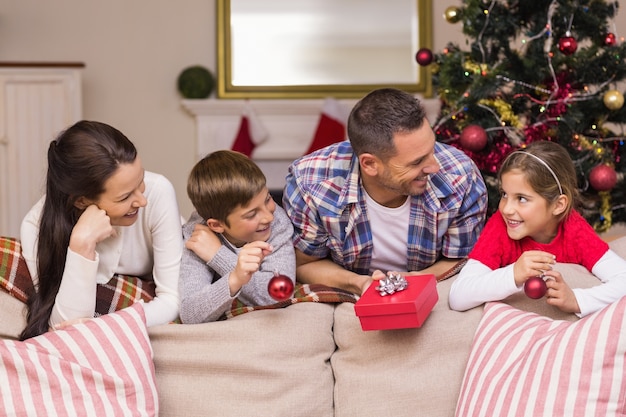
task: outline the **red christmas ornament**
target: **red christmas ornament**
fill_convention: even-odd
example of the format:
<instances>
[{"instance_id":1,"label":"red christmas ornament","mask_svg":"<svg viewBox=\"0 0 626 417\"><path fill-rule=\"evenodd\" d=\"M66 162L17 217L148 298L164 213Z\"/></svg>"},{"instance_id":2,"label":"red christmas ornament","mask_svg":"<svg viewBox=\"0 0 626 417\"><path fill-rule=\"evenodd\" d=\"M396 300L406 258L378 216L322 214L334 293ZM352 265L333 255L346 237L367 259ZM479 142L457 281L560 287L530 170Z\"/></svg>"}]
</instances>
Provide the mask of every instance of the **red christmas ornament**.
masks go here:
<instances>
[{"instance_id":1,"label":"red christmas ornament","mask_svg":"<svg viewBox=\"0 0 626 417\"><path fill-rule=\"evenodd\" d=\"M430 64L431 63L433 59L433 55L431 50L427 48L422 48L417 51L415 58L418 64L422 66L426 66Z\"/></svg>"},{"instance_id":2,"label":"red christmas ornament","mask_svg":"<svg viewBox=\"0 0 626 417\"><path fill-rule=\"evenodd\" d=\"M473 124L467 126L462 130L459 138L459 142L462 147L470 151L477 152L483 149L487 144L487 133L482 127L478 125Z\"/></svg>"},{"instance_id":3,"label":"red christmas ornament","mask_svg":"<svg viewBox=\"0 0 626 417\"><path fill-rule=\"evenodd\" d=\"M604 40L604 45L607 46L612 46L616 44L616 35L613 33L609 32L605 35Z\"/></svg>"},{"instance_id":4,"label":"red christmas ornament","mask_svg":"<svg viewBox=\"0 0 626 417\"><path fill-rule=\"evenodd\" d=\"M545 294L547 290L547 286L543 278L539 276L535 276L530 278L525 282L524 287L524 292L529 298L536 299L542 298Z\"/></svg>"},{"instance_id":5,"label":"red christmas ornament","mask_svg":"<svg viewBox=\"0 0 626 417\"><path fill-rule=\"evenodd\" d=\"M614 188L617 182L617 174L613 168L605 164L601 164L596 166L590 171L589 176L589 181L591 185L595 190L600 191L608 191Z\"/></svg>"},{"instance_id":6,"label":"red christmas ornament","mask_svg":"<svg viewBox=\"0 0 626 417\"><path fill-rule=\"evenodd\" d=\"M277 301L283 301L288 299L292 297L294 289L294 283L290 278L285 275L275 273L274 277L272 277L268 283L268 292L271 297Z\"/></svg>"},{"instance_id":7,"label":"red christmas ornament","mask_svg":"<svg viewBox=\"0 0 626 417\"><path fill-rule=\"evenodd\" d=\"M577 42L575 38L571 36L568 31L565 37L560 38L558 42L558 47L561 52L565 55L570 55L574 53L577 49Z\"/></svg>"}]
</instances>

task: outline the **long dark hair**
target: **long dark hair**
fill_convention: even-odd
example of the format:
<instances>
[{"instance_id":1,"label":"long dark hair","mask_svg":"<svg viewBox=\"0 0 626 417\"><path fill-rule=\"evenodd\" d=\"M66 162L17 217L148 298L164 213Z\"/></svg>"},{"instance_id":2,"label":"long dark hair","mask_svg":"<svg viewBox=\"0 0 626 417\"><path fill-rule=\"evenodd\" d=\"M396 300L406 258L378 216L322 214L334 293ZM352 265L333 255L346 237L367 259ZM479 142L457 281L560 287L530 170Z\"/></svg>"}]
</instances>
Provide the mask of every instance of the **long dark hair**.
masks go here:
<instances>
[{"instance_id":1,"label":"long dark hair","mask_svg":"<svg viewBox=\"0 0 626 417\"><path fill-rule=\"evenodd\" d=\"M136 148L126 136L116 129L104 123L91 121L80 121L67 129L51 142L48 151L48 164L45 200L40 219L37 247L37 266L38 282L27 302L28 311L26 327L20 335L20 341L45 333L49 327L49 321L64 271L67 252L72 231L82 212L74 204L81 196L94 201L105 191L104 184L114 173L122 163L131 163L136 159L137 153Z\"/></svg>"}]
</instances>

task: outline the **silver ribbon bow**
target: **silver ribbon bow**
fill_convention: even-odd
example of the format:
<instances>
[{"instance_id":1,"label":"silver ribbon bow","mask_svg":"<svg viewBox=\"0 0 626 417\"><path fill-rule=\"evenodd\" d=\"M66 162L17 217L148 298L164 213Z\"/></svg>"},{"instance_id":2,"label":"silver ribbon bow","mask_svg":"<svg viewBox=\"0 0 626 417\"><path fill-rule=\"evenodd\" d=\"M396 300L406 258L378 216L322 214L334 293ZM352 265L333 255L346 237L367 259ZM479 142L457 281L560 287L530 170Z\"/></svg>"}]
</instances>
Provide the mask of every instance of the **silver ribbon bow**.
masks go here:
<instances>
[{"instance_id":1,"label":"silver ribbon bow","mask_svg":"<svg viewBox=\"0 0 626 417\"><path fill-rule=\"evenodd\" d=\"M387 277L378 281L378 285L376 289L380 294L381 296L385 296L393 294L396 292L401 291L407 288L408 283L404 276L397 273L388 272Z\"/></svg>"}]
</instances>

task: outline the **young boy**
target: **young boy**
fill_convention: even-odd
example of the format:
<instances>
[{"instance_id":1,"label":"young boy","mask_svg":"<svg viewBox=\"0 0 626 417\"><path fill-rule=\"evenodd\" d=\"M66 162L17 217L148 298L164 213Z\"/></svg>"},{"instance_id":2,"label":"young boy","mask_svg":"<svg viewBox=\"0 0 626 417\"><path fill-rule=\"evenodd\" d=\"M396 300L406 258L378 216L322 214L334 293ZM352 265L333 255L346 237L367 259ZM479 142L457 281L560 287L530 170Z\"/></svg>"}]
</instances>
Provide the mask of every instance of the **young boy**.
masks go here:
<instances>
[{"instance_id":1,"label":"young boy","mask_svg":"<svg viewBox=\"0 0 626 417\"><path fill-rule=\"evenodd\" d=\"M293 232L293 226L283 209L274 202L266 185L266 178L257 165L243 154L228 150L220 150L207 155L194 166L188 179L187 192L196 210L183 227L183 236L185 244L180 271L179 290L181 299L180 316L182 322L191 324L215 321L229 310L235 297L248 305L267 305L275 303L268 293L268 282L276 273L286 275L295 281L295 254L291 239Z\"/></svg>"}]
</instances>

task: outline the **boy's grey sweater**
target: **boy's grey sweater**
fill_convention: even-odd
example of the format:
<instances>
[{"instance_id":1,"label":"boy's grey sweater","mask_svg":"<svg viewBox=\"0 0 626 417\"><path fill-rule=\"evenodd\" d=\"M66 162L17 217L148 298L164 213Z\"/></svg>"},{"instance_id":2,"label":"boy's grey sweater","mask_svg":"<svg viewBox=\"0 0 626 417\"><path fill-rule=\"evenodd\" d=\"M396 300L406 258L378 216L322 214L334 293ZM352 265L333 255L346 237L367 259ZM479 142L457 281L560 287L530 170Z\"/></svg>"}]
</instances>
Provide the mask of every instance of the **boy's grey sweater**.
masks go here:
<instances>
[{"instance_id":1,"label":"boy's grey sweater","mask_svg":"<svg viewBox=\"0 0 626 417\"><path fill-rule=\"evenodd\" d=\"M239 250L233 246L220 235L222 246L212 260L206 263L193 252L184 247L180 272L179 291L181 299L180 316L183 323L200 323L214 321L231 308L234 298L238 298L244 303L251 306L272 304L277 302L269 296L267 286L275 271L290 277L295 281L295 254L292 242L293 228L291 221L281 207L277 205L271 227L271 235L269 241L274 251L265 257L259 269L235 297L231 297L227 279L220 279L227 276L235 268ZM183 238L186 243L197 224L206 222L195 211L183 227Z\"/></svg>"}]
</instances>

